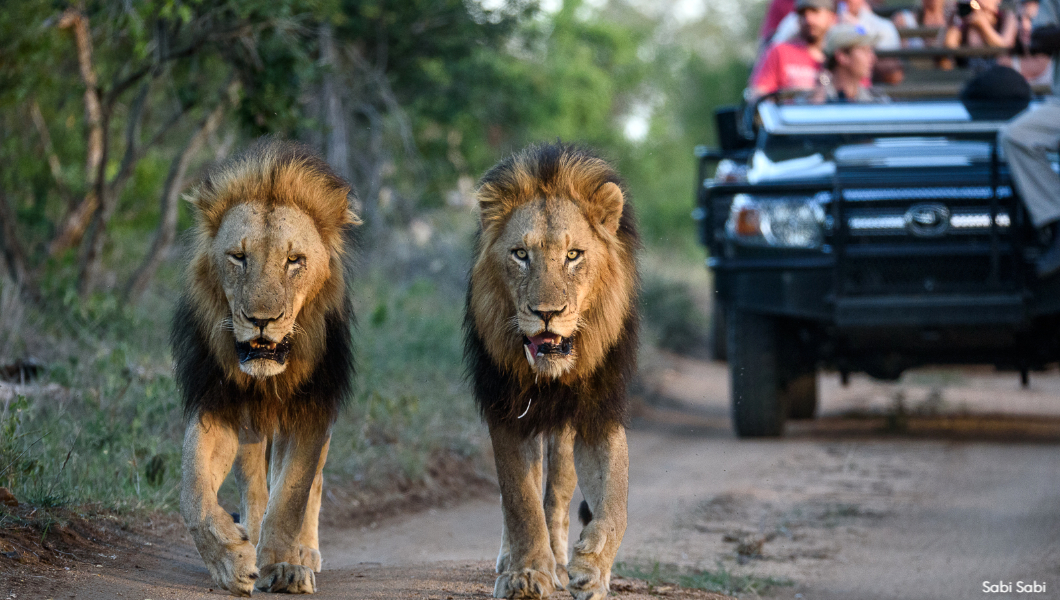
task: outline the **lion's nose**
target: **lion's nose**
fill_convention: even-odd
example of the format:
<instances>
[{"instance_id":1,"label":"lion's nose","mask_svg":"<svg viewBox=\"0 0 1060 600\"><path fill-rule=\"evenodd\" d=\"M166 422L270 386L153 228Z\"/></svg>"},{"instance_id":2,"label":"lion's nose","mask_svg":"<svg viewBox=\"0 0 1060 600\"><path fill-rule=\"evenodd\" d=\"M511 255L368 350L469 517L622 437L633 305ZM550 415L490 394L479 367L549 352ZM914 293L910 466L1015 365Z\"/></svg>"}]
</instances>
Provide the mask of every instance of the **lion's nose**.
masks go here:
<instances>
[{"instance_id":1,"label":"lion's nose","mask_svg":"<svg viewBox=\"0 0 1060 600\"><path fill-rule=\"evenodd\" d=\"M281 312L277 317L263 317L259 315L251 316L247 315L244 311L243 315L245 319L253 324L257 328L263 332L264 328L270 323L277 320L282 319L285 313Z\"/></svg>"},{"instance_id":2,"label":"lion's nose","mask_svg":"<svg viewBox=\"0 0 1060 600\"><path fill-rule=\"evenodd\" d=\"M545 327L547 328L549 321L554 317L562 313L566 310L567 306L557 309L549 309L541 310L542 306L537 309L528 306L529 311L537 316L545 323Z\"/></svg>"}]
</instances>

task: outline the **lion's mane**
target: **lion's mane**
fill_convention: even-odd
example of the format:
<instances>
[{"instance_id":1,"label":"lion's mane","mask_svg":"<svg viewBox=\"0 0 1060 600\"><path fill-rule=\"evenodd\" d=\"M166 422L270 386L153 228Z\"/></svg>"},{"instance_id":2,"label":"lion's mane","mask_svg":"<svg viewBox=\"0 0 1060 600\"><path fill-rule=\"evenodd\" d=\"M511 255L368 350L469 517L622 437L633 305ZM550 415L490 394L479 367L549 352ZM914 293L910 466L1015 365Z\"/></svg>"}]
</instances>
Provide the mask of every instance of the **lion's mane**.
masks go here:
<instances>
[{"instance_id":1,"label":"lion's mane","mask_svg":"<svg viewBox=\"0 0 1060 600\"><path fill-rule=\"evenodd\" d=\"M608 163L585 148L558 143L532 146L498 163L484 175L477 194L484 224L477 236L466 301L464 325L464 353L473 394L484 418L493 425L504 425L524 436L555 431L569 423L588 444L597 442L616 424L627 424L627 388L635 373L639 319L637 302L638 280L635 252L640 246L634 213L617 172ZM513 334L508 320L515 311L504 287L503 276L484 258L515 209L538 198L568 197L591 216L597 208L591 204L595 192L607 182L618 184L626 198L616 236L604 242L611 254L611 263L595 283L594 299L575 337L578 353L574 369L558 379L539 378L527 367L519 338Z\"/></svg>"},{"instance_id":2,"label":"lion's mane","mask_svg":"<svg viewBox=\"0 0 1060 600\"><path fill-rule=\"evenodd\" d=\"M351 327L354 317L348 289L352 240L351 226L359 222L349 207L350 186L305 145L266 138L250 147L246 152L212 169L188 198L196 207L196 223L191 232L191 257L186 276L186 285L172 323L171 340L177 384L182 393L185 419L207 412L237 427L247 425L266 433L276 426L286 432L333 423L350 392L353 374ZM284 205L297 207L311 217L330 255L330 276L299 313L285 371L273 377L258 380L240 371L231 333L223 325L231 316L219 273L208 251L227 211L242 202L257 202L267 209Z\"/></svg>"}]
</instances>

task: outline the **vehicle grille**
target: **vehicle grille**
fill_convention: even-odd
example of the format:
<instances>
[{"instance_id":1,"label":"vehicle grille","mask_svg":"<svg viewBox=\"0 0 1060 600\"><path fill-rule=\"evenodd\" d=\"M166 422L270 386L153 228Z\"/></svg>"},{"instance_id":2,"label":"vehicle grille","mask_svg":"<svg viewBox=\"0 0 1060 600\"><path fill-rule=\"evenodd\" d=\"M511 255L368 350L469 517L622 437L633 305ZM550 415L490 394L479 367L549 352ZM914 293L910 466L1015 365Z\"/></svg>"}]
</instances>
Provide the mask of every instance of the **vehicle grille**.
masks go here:
<instances>
[{"instance_id":1,"label":"vehicle grille","mask_svg":"<svg viewBox=\"0 0 1060 600\"><path fill-rule=\"evenodd\" d=\"M987 256L894 257L852 257L844 261L844 292L848 295L963 293L977 292L987 288L1005 289L1015 284L1012 254L1004 254L999 257L998 277L991 282L991 259Z\"/></svg>"},{"instance_id":2,"label":"vehicle grille","mask_svg":"<svg viewBox=\"0 0 1060 600\"><path fill-rule=\"evenodd\" d=\"M843 189L842 215L846 226L842 242L841 293L849 295L957 293L1014 288L1017 283L1016 263L1013 258L1016 200L1009 185L999 187L994 230L991 226L992 189L988 186L948 187L926 187Z\"/></svg>"}]
</instances>

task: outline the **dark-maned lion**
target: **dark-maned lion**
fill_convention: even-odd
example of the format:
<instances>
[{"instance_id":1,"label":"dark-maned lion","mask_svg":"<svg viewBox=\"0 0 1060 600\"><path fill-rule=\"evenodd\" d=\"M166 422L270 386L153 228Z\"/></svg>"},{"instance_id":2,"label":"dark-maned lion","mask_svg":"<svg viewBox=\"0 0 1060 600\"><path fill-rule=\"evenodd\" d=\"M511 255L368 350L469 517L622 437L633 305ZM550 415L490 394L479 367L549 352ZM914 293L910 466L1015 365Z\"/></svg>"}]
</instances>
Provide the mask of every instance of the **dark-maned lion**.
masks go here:
<instances>
[{"instance_id":1,"label":"dark-maned lion","mask_svg":"<svg viewBox=\"0 0 1060 600\"><path fill-rule=\"evenodd\" d=\"M213 170L189 198L196 210L194 240L185 291L174 318L171 340L177 380L183 396L186 427L182 458L181 514L215 583L236 595L250 595L254 587L271 592L312 593L321 564L317 534L324 464L333 423L349 391L352 376L351 307L347 285L347 230L360 222L349 206L349 186L305 146L265 139L240 156ZM217 491L233 464L241 497L240 525L218 504Z\"/></svg>"},{"instance_id":2,"label":"dark-maned lion","mask_svg":"<svg viewBox=\"0 0 1060 600\"><path fill-rule=\"evenodd\" d=\"M614 168L585 149L559 144L534 146L497 164L483 177L478 193L481 227L470 277L465 320L465 352L474 393L490 432L501 489L504 525L494 597L540 598L565 585L578 600L603 599L608 593L611 567L626 528L628 461L625 431L628 384L635 371L638 331L636 250L639 244L633 215ZM569 503L580 478L586 524L568 562ZM543 460L547 477L542 504Z\"/></svg>"}]
</instances>

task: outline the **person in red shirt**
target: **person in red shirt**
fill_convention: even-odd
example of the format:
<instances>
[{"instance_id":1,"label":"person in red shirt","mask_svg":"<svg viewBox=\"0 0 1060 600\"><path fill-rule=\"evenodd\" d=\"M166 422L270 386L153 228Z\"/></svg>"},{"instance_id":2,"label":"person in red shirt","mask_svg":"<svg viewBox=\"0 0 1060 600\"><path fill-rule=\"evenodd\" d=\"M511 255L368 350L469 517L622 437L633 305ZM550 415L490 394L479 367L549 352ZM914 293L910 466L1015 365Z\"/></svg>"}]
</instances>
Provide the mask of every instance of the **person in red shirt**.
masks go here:
<instances>
[{"instance_id":1,"label":"person in red shirt","mask_svg":"<svg viewBox=\"0 0 1060 600\"><path fill-rule=\"evenodd\" d=\"M753 72L749 88L751 97L755 98L778 91L791 90L809 90L816 87L825 58L823 48L825 35L836 20L833 0L797 0L795 6L799 19L799 35L793 40L776 44L768 50Z\"/></svg>"}]
</instances>

